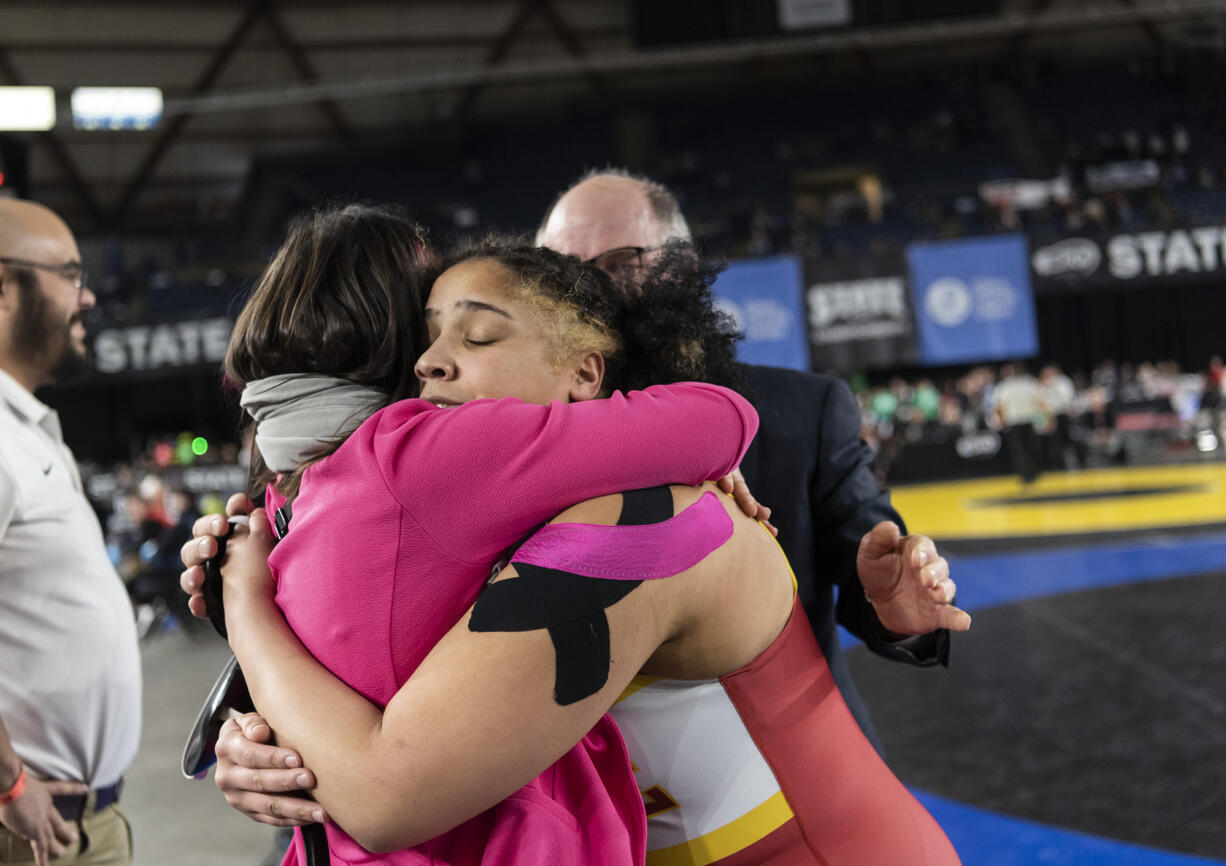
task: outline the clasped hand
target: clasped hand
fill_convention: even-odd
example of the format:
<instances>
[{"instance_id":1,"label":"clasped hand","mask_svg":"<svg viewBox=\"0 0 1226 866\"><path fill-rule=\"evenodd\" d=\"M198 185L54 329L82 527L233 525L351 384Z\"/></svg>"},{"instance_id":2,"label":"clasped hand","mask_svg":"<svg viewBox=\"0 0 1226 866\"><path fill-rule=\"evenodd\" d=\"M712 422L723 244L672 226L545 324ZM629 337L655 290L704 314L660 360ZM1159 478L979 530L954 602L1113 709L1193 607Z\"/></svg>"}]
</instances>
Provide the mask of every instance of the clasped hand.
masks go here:
<instances>
[{"instance_id":1,"label":"clasped hand","mask_svg":"<svg viewBox=\"0 0 1226 866\"><path fill-rule=\"evenodd\" d=\"M223 599L234 593L248 595L259 594L271 596L275 590L272 574L267 565L267 558L274 544L263 509L253 509L251 501L244 494L234 494L226 504L227 516L245 515L249 517L249 525L235 525L233 533L227 540L225 561L223 565ZM213 514L200 517L193 526L193 538L181 547L181 558L186 567L180 578L181 589L189 595L188 606L194 616L202 618L207 616L206 602L202 592L204 576L203 564L218 553L218 538L225 535L230 525L222 515Z\"/></svg>"}]
</instances>

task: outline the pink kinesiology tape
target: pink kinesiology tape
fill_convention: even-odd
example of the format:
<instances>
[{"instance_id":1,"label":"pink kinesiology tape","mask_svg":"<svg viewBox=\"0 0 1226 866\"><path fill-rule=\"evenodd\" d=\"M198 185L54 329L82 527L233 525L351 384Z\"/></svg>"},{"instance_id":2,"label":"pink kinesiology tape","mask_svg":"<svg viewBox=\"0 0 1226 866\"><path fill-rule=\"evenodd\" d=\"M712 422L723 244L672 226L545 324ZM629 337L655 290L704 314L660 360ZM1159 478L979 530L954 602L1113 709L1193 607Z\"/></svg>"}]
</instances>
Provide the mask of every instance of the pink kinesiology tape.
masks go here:
<instances>
[{"instance_id":1,"label":"pink kinesiology tape","mask_svg":"<svg viewBox=\"0 0 1226 866\"><path fill-rule=\"evenodd\" d=\"M733 533L732 520L713 493L707 492L697 501L675 516L663 522L643 525L597 525L570 523L552 524L543 527L519 548L511 560L590 577L619 580L657 579L677 575L696 564L727 541Z\"/></svg>"}]
</instances>

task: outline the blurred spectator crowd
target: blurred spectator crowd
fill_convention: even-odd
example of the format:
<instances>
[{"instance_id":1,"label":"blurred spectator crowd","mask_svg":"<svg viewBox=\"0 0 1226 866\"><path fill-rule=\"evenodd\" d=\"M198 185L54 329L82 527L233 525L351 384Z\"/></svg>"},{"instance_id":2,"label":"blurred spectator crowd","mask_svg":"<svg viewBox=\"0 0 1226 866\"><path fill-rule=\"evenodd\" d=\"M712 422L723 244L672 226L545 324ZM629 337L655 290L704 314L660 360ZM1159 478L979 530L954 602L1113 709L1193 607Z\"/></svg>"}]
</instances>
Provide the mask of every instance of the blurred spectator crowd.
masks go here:
<instances>
[{"instance_id":1,"label":"blurred spectator crowd","mask_svg":"<svg viewBox=\"0 0 1226 866\"><path fill-rule=\"evenodd\" d=\"M202 514L224 511L225 497L246 487L246 468L237 443L225 443L196 454L190 446L198 440L187 433L152 437L147 448L135 460L106 466L82 462L81 469L86 491L104 529L107 550L133 601L142 638L164 629L196 629L200 625L186 610L186 598L177 585L181 571L180 549L191 537L192 523Z\"/></svg>"},{"instance_id":2,"label":"blurred spectator crowd","mask_svg":"<svg viewBox=\"0 0 1226 866\"><path fill-rule=\"evenodd\" d=\"M1175 461L1215 454L1222 449L1223 363L1215 356L1203 372L1187 372L1171 361L1135 365L1105 360L1092 370L1068 375L1056 365L1045 366L1033 377L1022 364L975 367L959 375L941 380L892 378L886 384L870 387L861 383L857 393L862 419L862 435L877 455L878 473L883 481L912 480L934 469L930 459L935 446L954 446L964 462L937 462L936 468L947 476L982 474L973 468L973 458L986 456L975 434L1000 432L1009 422L998 399L1005 378L1022 383L1030 398L1030 422L1041 438L1043 469L1073 469L1119 464Z\"/></svg>"},{"instance_id":3,"label":"blurred spectator crowd","mask_svg":"<svg viewBox=\"0 0 1226 866\"><path fill-rule=\"evenodd\" d=\"M858 89L844 99L824 94L806 113L821 120L811 130L798 129L794 121L773 131L770 154L723 136L678 138L678 149L655 172L681 191L687 213L694 214L699 232L719 252L732 256L789 253L825 258L898 253L911 241L1021 231L1044 237L1209 223L1226 217L1226 162L1221 135L1226 117L1196 76L1154 60L1101 69L1026 68L1009 77L967 73L926 81ZM744 123L742 135L771 131L770 123ZM724 150L693 145L694 141L722 141Z\"/></svg>"},{"instance_id":4,"label":"blurred spectator crowd","mask_svg":"<svg viewBox=\"0 0 1226 866\"><path fill-rule=\"evenodd\" d=\"M941 378L894 378L872 386L861 378L853 382L861 410L861 434L876 454L878 476L884 483L1009 472L1008 463L976 463L1003 449L1001 433L1009 422L998 399L1005 378L1029 394L1031 421L1042 443L1042 469L1055 470L1218 457L1223 447L1222 407L1226 402L1226 369L1216 356L1203 371L1185 371L1172 361L1134 365L1106 360L1090 371L1067 375L1055 365L1044 366L1033 378L1023 365L978 366ZM151 437L145 450L133 460L106 466L82 462L85 487L104 528L108 551L134 602L142 637L175 627L200 628L187 611L179 585L181 545L190 538L192 523L202 514L220 512L228 495L247 488L247 446L232 441L203 448L190 433Z\"/></svg>"}]
</instances>

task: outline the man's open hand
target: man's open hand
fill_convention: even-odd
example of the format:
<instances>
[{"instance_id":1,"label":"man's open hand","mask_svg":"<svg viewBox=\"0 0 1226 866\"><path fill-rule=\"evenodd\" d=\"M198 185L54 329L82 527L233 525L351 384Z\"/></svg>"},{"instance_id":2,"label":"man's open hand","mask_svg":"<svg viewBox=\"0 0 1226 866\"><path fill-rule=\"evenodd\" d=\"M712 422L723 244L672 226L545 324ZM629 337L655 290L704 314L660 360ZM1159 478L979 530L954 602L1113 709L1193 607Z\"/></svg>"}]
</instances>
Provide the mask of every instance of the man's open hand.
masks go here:
<instances>
[{"instance_id":1,"label":"man's open hand","mask_svg":"<svg viewBox=\"0 0 1226 866\"><path fill-rule=\"evenodd\" d=\"M857 571L867 596L885 629L900 635L920 635L942 628L958 631L968 631L971 621L970 615L953 605L957 585L950 579L948 562L938 554L932 539L921 535L901 535L898 525L887 521L878 524L861 539L857 559Z\"/></svg>"}]
</instances>

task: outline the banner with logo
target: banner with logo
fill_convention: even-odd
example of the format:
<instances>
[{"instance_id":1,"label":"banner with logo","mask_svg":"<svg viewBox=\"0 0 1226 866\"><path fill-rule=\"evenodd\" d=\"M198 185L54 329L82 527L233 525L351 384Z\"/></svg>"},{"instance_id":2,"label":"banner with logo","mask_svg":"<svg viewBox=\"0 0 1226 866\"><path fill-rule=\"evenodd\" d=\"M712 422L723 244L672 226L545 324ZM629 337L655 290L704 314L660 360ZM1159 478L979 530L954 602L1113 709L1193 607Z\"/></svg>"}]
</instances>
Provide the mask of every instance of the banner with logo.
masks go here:
<instances>
[{"instance_id":1,"label":"banner with logo","mask_svg":"<svg viewBox=\"0 0 1226 866\"><path fill-rule=\"evenodd\" d=\"M227 317L105 329L98 332L93 344L96 370L105 376L165 369L185 368L220 364L224 358L233 324Z\"/></svg>"},{"instance_id":2,"label":"banner with logo","mask_svg":"<svg viewBox=\"0 0 1226 866\"><path fill-rule=\"evenodd\" d=\"M932 441L904 442L890 463L888 477L890 483L944 481L961 478L973 478L1006 475L1012 471L1009 442L992 430L980 430L959 435L956 439Z\"/></svg>"},{"instance_id":3,"label":"banner with logo","mask_svg":"<svg viewBox=\"0 0 1226 866\"><path fill-rule=\"evenodd\" d=\"M808 370L810 366L808 348L804 331L801 297L801 265L797 256L780 256L757 259L732 261L713 286L717 307L732 317L740 331L745 335L738 347L738 359L746 363Z\"/></svg>"},{"instance_id":4,"label":"banner with logo","mask_svg":"<svg viewBox=\"0 0 1226 866\"><path fill-rule=\"evenodd\" d=\"M805 294L810 352L815 369L827 369L844 372L912 365L915 360L914 326L901 258L891 260L873 259L847 260L810 259L805 262L806 289Z\"/></svg>"},{"instance_id":5,"label":"banner with logo","mask_svg":"<svg viewBox=\"0 0 1226 866\"><path fill-rule=\"evenodd\" d=\"M1089 289L1151 288L1157 286L1190 285L1220 282L1226 279L1226 225L1121 233L1103 237L1091 236L1071 237L1048 242L1034 242L1031 257L1035 291L1039 293Z\"/></svg>"},{"instance_id":6,"label":"banner with logo","mask_svg":"<svg viewBox=\"0 0 1226 866\"><path fill-rule=\"evenodd\" d=\"M907 251L912 301L915 310L919 341L919 362L924 365L942 365L1034 356L1038 347L1026 238L1018 234L943 242L911 244Z\"/></svg>"}]
</instances>

